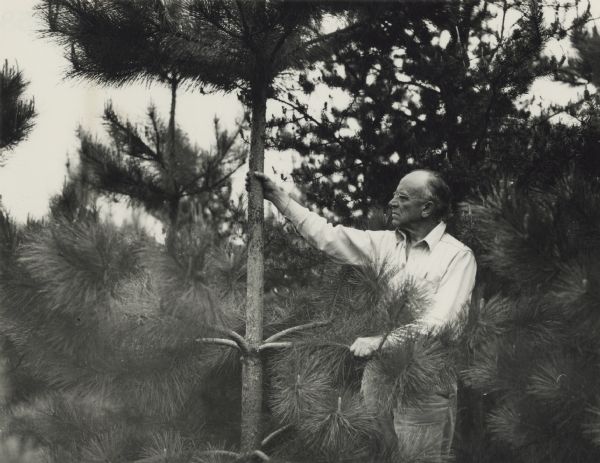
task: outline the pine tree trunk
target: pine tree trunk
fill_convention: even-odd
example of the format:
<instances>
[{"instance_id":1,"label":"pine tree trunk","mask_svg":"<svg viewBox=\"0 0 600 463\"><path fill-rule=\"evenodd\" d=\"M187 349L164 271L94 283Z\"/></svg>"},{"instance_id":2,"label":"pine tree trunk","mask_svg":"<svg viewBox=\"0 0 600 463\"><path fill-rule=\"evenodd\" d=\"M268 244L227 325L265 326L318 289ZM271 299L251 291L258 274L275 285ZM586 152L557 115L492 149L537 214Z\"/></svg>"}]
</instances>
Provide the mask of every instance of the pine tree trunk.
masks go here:
<instances>
[{"instance_id":1,"label":"pine tree trunk","mask_svg":"<svg viewBox=\"0 0 600 463\"><path fill-rule=\"evenodd\" d=\"M177 162L176 143L176 127L175 120L177 97L178 82L177 78L173 76L170 82L171 88L171 100L169 121L168 130L168 154L169 158L167 162L169 173L172 192L174 196L178 193L178 187L176 179ZM179 198L175 199L172 199L169 205L169 216L171 228L176 228L179 209Z\"/></svg>"},{"instance_id":2,"label":"pine tree trunk","mask_svg":"<svg viewBox=\"0 0 600 463\"><path fill-rule=\"evenodd\" d=\"M165 242L168 250L174 252L175 240L179 211L179 203L180 199L176 196L177 190L177 184L175 179L176 159L175 145L176 135L176 126L175 122L178 82L178 80L173 76L170 81L171 99L168 127L167 154L168 158L164 161L167 167L167 173L171 191L171 197L168 203L168 217L169 223Z\"/></svg>"},{"instance_id":3,"label":"pine tree trunk","mask_svg":"<svg viewBox=\"0 0 600 463\"><path fill-rule=\"evenodd\" d=\"M263 256L263 229L264 213L263 194L261 186L254 178L251 182L248 198L248 220L249 232L247 271L246 332L246 338L249 348L249 353L243 357L242 374L241 451L246 452L259 448L261 433L262 389L263 366L258 352L258 348L262 340L263 316L263 275L264 271ZM266 123L266 103L267 97L266 86L262 83L255 85L252 97L252 113L251 142L249 164L250 171L264 171L264 142Z\"/></svg>"}]
</instances>

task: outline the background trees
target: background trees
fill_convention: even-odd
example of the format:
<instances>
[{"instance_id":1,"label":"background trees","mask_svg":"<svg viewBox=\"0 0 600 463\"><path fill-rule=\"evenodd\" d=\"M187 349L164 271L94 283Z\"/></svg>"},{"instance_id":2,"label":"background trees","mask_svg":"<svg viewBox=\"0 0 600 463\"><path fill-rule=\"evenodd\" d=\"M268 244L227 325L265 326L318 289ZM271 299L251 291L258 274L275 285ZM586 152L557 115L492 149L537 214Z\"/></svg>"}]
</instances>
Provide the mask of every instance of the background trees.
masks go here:
<instances>
[{"instance_id":1,"label":"background trees","mask_svg":"<svg viewBox=\"0 0 600 463\"><path fill-rule=\"evenodd\" d=\"M18 69L10 67L6 61L0 73L0 154L3 154L25 139L33 126L33 121L36 115L33 100L26 101L22 98L27 85L22 74ZM27 442L23 442L18 436L4 436L0 443L0 459L12 463L41 462L43 457L42 451L38 447ZM2 330L0 351L2 366L0 370L0 401L4 407L11 401L10 397L18 386L11 376L12 371L9 365L11 358L7 351L10 342L4 330ZM9 420L5 411L0 421L4 427ZM6 218L3 213L2 218L4 222ZM14 228L7 233L15 232Z\"/></svg>"},{"instance_id":2,"label":"background trees","mask_svg":"<svg viewBox=\"0 0 600 463\"><path fill-rule=\"evenodd\" d=\"M477 461L485 456L497 461L590 461L598 458L597 431L595 368L598 349L587 330L598 323L594 285L598 270L588 257L597 253L597 221L595 204L598 198L598 96L594 85L594 32L586 32L585 24L575 24L571 38L579 54L557 69L556 76L563 81L587 87L581 98L565 108L555 107L542 114L529 139L533 147L539 143L538 135L545 134L538 171L529 184L522 182L497 184L493 192L468 206L464 218L464 236L478 252L480 263L481 299L471 307L471 321L467 326L464 380L480 396L466 394L472 404L463 417L464 448L457 447L458 454L466 461ZM573 124L549 123L549 117L562 111L570 116ZM485 432L473 434L478 422L485 425Z\"/></svg>"},{"instance_id":3,"label":"background trees","mask_svg":"<svg viewBox=\"0 0 600 463\"><path fill-rule=\"evenodd\" d=\"M547 155L556 145L542 142L549 137L561 138L544 120L534 117L527 93L536 78L551 75L559 64L555 59L546 59L543 52L549 42L565 35L569 25L563 21L563 10L551 11L540 2L484 2L470 0L461 2L443 2L382 4L354 13L366 19L351 34L350 40L322 66L299 73L296 88L301 91L280 98L286 114L278 121L276 147L296 149L302 155L302 165L296 172L297 183L309 185L306 198L320 208L326 208L342 220L349 221L357 214L364 214L386 204L398 177L416 167L428 167L443 171L449 179L458 199L485 186L485 179L506 175L520 182L532 182L540 168L551 176L565 164L570 155ZM306 105L307 98L327 92L331 94L320 109Z\"/></svg>"}]
</instances>

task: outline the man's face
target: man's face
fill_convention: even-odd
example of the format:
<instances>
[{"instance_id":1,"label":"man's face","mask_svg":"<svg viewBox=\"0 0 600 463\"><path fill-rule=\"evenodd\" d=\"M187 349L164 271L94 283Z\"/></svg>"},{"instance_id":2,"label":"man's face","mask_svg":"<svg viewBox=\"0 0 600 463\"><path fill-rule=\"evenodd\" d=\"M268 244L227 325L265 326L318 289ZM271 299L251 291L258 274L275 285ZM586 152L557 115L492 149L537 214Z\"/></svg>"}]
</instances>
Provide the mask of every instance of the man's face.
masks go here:
<instances>
[{"instance_id":1,"label":"man's face","mask_svg":"<svg viewBox=\"0 0 600 463\"><path fill-rule=\"evenodd\" d=\"M401 228L415 224L427 218L430 214L430 209L431 201L428 197L427 192L427 173L415 171L406 175L401 179L392 199L389 203L390 210L392 218L392 225L396 228Z\"/></svg>"}]
</instances>

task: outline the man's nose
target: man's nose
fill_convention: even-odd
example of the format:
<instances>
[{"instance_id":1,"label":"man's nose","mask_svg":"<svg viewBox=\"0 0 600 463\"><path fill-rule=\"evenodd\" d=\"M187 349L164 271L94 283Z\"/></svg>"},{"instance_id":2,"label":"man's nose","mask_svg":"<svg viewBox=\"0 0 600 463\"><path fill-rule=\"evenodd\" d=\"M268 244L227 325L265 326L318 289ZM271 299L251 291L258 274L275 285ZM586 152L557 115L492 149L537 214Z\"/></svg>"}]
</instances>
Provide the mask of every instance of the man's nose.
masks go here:
<instances>
[{"instance_id":1,"label":"man's nose","mask_svg":"<svg viewBox=\"0 0 600 463\"><path fill-rule=\"evenodd\" d=\"M388 206L391 207L395 207L397 204L395 200L395 198L393 198L389 201Z\"/></svg>"}]
</instances>

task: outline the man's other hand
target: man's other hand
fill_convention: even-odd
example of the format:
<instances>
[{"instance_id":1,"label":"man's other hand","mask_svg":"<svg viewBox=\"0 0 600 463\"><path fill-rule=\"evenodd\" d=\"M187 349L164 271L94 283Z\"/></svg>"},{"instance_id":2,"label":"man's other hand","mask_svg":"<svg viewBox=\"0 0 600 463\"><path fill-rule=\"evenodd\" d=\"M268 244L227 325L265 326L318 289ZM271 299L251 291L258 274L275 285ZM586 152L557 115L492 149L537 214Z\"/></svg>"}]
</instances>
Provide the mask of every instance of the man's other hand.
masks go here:
<instances>
[{"instance_id":1,"label":"man's other hand","mask_svg":"<svg viewBox=\"0 0 600 463\"><path fill-rule=\"evenodd\" d=\"M371 337L363 337L357 338L354 342L350 347L350 351L357 357L365 358L370 356L378 349L380 345L382 340L382 336L373 336Z\"/></svg>"},{"instance_id":2,"label":"man's other hand","mask_svg":"<svg viewBox=\"0 0 600 463\"><path fill-rule=\"evenodd\" d=\"M247 192L250 188L250 181L252 177L256 178L262 184L263 188L263 194L265 199L274 202L277 198L277 196L281 194L283 190L272 180L272 178L265 174L257 171L251 172L249 171L247 174L245 184Z\"/></svg>"}]
</instances>

